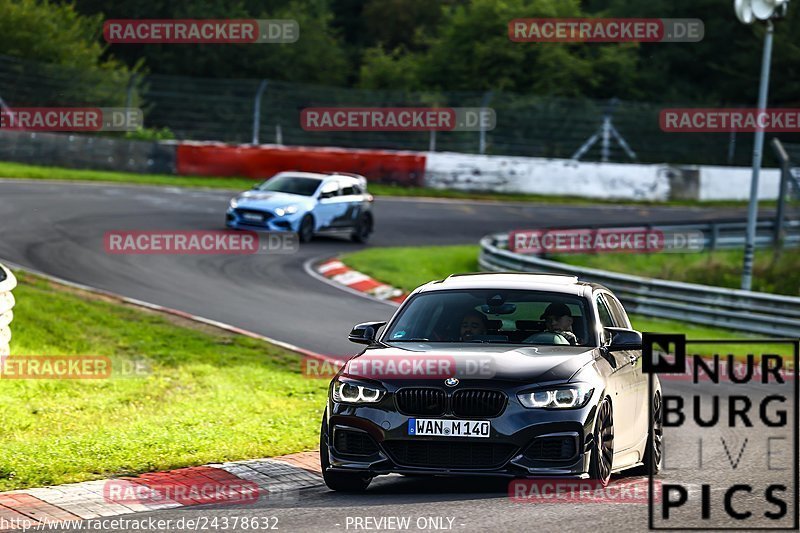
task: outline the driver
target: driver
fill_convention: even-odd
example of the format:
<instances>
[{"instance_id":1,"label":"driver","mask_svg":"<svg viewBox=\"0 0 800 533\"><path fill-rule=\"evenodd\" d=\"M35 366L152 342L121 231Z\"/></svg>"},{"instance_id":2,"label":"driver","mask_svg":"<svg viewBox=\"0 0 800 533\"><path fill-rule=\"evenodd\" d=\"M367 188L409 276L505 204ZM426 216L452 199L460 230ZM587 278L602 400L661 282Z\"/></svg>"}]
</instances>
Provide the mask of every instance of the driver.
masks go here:
<instances>
[{"instance_id":1,"label":"driver","mask_svg":"<svg viewBox=\"0 0 800 533\"><path fill-rule=\"evenodd\" d=\"M545 323L545 331L533 335L524 340L525 344L529 342L533 343L542 341L544 336L551 338L554 333L560 336L571 345L578 345L578 339L572 330L573 320L570 309L566 304L560 303L550 303L540 317ZM556 339L557 345L562 343Z\"/></svg>"},{"instance_id":2,"label":"driver","mask_svg":"<svg viewBox=\"0 0 800 533\"><path fill-rule=\"evenodd\" d=\"M474 336L485 335L487 330L488 324L487 318L481 313L475 310L469 310L462 318L460 326L460 340L463 341L473 338Z\"/></svg>"}]
</instances>

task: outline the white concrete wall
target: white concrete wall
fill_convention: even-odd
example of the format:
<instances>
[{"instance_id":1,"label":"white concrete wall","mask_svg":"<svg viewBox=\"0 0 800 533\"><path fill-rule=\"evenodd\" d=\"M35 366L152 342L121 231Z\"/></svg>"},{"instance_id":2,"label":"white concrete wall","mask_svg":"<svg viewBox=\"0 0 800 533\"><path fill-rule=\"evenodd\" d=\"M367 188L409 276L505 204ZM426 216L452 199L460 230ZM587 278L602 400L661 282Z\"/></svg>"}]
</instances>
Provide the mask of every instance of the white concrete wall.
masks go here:
<instances>
[{"instance_id":1,"label":"white concrete wall","mask_svg":"<svg viewBox=\"0 0 800 533\"><path fill-rule=\"evenodd\" d=\"M576 162L569 160L502 156L484 156L467 154L434 152L427 154L425 184L433 188L464 189L486 191L528 193L548 195L580 196L584 197L653 200L664 200L668 198L669 184L666 165Z\"/></svg>"},{"instance_id":2,"label":"white concrete wall","mask_svg":"<svg viewBox=\"0 0 800 533\"><path fill-rule=\"evenodd\" d=\"M728 199L745 200L749 199L752 173L752 169L743 167L700 166L699 200L717 200ZM761 169L759 176L759 184L758 195L761 200L774 200L778 197L780 177L780 169Z\"/></svg>"},{"instance_id":3,"label":"white concrete wall","mask_svg":"<svg viewBox=\"0 0 800 533\"><path fill-rule=\"evenodd\" d=\"M670 196L670 172L680 172L677 168L662 164L640 164L577 162L571 160L500 156L483 156L471 154L428 152L425 176L426 185L434 188L573 196L593 198L647 200L667 200ZM698 200L746 200L749 196L751 169L742 167L696 166L681 166L682 169L699 170ZM780 174L778 169L763 169L760 174L759 199L777 199Z\"/></svg>"}]
</instances>

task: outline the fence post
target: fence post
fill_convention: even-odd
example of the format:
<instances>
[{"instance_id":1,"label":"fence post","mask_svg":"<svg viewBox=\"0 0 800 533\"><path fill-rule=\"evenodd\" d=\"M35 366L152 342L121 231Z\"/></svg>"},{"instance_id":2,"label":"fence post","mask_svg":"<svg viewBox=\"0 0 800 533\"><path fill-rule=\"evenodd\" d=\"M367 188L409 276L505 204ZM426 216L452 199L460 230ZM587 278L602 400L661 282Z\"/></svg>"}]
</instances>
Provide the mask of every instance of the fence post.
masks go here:
<instances>
[{"instance_id":1,"label":"fence post","mask_svg":"<svg viewBox=\"0 0 800 533\"><path fill-rule=\"evenodd\" d=\"M252 145L259 145L259 132L261 108L261 98L268 84L268 80L262 80L259 86L255 98L253 118Z\"/></svg>"},{"instance_id":2,"label":"fence post","mask_svg":"<svg viewBox=\"0 0 800 533\"><path fill-rule=\"evenodd\" d=\"M736 134L735 130L730 132L729 140L727 160L728 165L733 165L735 155L736 141Z\"/></svg>"},{"instance_id":3,"label":"fence post","mask_svg":"<svg viewBox=\"0 0 800 533\"><path fill-rule=\"evenodd\" d=\"M132 107L133 95L133 90L135 85L135 81L137 77L137 73L133 73L130 77L128 83L126 91L126 103L125 105L126 109L130 109Z\"/></svg>"},{"instance_id":4,"label":"fence post","mask_svg":"<svg viewBox=\"0 0 800 533\"><path fill-rule=\"evenodd\" d=\"M486 148L486 132L483 119L481 119L480 126L479 153L484 155ZM489 103L493 95L493 91L490 90L485 93L481 103L481 116L482 118L485 109Z\"/></svg>"}]
</instances>

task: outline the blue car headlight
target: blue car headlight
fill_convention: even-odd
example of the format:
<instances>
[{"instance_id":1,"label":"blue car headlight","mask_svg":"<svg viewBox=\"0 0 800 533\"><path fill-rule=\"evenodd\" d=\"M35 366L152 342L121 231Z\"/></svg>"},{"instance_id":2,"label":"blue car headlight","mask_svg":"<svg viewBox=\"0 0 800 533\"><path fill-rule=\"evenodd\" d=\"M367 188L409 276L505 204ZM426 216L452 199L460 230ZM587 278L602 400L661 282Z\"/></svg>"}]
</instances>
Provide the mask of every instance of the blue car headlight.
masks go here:
<instances>
[{"instance_id":1,"label":"blue car headlight","mask_svg":"<svg viewBox=\"0 0 800 533\"><path fill-rule=\"evenodd\" d=\"M282 208L278 208L274 210L275 215L279 217L286 215L290 215L295 213L299 210L297 205L292 205Z\"/></svg>"},{"instance_id":2,"label":"blue car headlight","mask_svg":"<svg viewBox=\"0 0 800 533\"><path fill-rule=\"evenodd\" d=\"M580 408L585 406L591 398L594 390L590 385L581 383L568 385L544 388L535 390L522 392L517 395L520 402L525 408L564 409Z\"/></svg>"}]
</instances>

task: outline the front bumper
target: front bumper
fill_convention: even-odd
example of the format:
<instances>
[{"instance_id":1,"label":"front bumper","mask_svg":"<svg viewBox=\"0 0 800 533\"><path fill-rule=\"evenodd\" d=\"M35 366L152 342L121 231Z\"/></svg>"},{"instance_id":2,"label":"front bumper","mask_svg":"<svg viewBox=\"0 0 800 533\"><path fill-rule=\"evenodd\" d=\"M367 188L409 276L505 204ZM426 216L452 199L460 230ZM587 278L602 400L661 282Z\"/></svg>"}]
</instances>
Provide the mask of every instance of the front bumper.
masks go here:
<instances>
[{"instance_id":1,"label":"front bumper","mask_svg":"<svg viewBox=\"0 0 800 533\"><path fill-rule=\"evenodd\" d=\"M491 420L491 435L487 438L461 437L421 437L408 435L408 418L426 418L403 415L394 408L393 400L390 395L378 404L371 406L356 406L329 401L326 439L330 469L336 471L363 472L373 476L393 473L410 474L487 476L588 478L588 465L596 413L596 401L591 401L585 408L572 410L544 410L523 408L515 399L510 399L503 413L496 418L474 418L474 420ZM364 453L356 454L338 449L337 443L342 442L333 434L340 431L367 436L375 444ZM574 452L563 454L557 459L545 459L541 452L543 442L555 443L554 439L564 442L574 442ZM428 418L464 418L445 415Z\"/></svg>"},{"instance_id":2,"label":"front bumper","mask_svg":"<svg viewBox=\"0 0 800 533\"><path fill-rule=\"evenodd\" d=\"M233 229L276 232L285 231L298 232L303 213L295 213L291 215L285 215L280 217L268 211L261 211L249 210L249 212L254 214L258 213L262 218L258 220L246 219L244 211L228 207L226 214L226 227Z\"/></svg>"}]
</instances>

